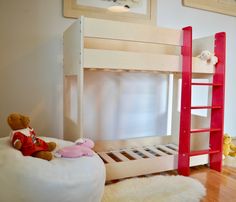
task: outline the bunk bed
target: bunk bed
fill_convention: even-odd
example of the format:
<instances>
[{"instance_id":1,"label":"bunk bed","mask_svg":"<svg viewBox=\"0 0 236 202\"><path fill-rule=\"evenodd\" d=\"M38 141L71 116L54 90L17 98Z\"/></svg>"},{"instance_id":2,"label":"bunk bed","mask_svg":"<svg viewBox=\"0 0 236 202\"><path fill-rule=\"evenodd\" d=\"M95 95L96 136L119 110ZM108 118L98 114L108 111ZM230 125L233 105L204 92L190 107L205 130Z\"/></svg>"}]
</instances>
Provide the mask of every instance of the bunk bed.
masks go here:
<instances>
[{"instance_id":1,"label":"bunk bed","mask_svg":"<svg viewBox=\"0 0 236 202\"><path fill-rule=\"evenodd\" d=\"M169 74L174 74L174 84L173 109L177 108L177 86L178 79L182 78L182 90L181 109L180 113L175 110L172 111L172 136L150 137L111 141L107 140L96 141L95 151L97 152L104 162L106 167L107 181L111 180L170 170L178 169L179 173L185 175L189 175L189 167L199 165L210 163L210 167L219 171L221 170L222 155L222 146L224 103L224 83L225 61L225 33L218 33L213 36L192 40L192 28L188 27L178 30L163 28L159 28L154 26L137 24L81 17L64 32L64 138L70 140L74 140L84 136L83 131L83 105L84 75L86 70L126 71L157 72ZM191 106L191 93L192 85L206 86L210 88L212 102L212 106ZM208 50L213 53L218 57L219 61L216 66L204 62L196 56L203 50ZM196 146L195 151L191 151L190 143L195 140L195 136L190 138L191 134L199 134L208 132L210 135L202 135L203 141L208 144ZM211 115L205 118L201 118L191 115L192 109L212 109ZM195 130L191 129L196 122L209 122L211 127ZM207 78L212 82L208 83L193 83L192 78ZM74 89L76 92L76 97L72 96ZM127 26L130 30L127 32ZM211 145L209 148L208 141Z\"/></svg>"}]
</instances>

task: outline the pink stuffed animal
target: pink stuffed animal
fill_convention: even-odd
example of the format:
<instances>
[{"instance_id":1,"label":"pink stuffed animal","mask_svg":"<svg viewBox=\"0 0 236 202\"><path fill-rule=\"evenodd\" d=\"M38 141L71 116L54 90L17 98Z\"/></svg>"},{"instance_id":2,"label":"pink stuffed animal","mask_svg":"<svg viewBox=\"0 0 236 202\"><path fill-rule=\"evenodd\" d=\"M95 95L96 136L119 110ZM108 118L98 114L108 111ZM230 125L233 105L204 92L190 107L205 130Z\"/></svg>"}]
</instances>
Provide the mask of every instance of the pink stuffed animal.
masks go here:
<instances>
[{"instance_id":1,"label":"pink stuffed animal","mask_svg":"<svg viewBox=\"0 0 236 202\"><path fill-rule=\"evenodd\" d=\"M75 145L65 147L57 151L55 154L56 157L71 158L76 158L84 156L93 156L94 153L92 149L94 146L94 142L92 140L88 139L78 139L80 140L76 141Z\"/></svg>"}]
</instances>

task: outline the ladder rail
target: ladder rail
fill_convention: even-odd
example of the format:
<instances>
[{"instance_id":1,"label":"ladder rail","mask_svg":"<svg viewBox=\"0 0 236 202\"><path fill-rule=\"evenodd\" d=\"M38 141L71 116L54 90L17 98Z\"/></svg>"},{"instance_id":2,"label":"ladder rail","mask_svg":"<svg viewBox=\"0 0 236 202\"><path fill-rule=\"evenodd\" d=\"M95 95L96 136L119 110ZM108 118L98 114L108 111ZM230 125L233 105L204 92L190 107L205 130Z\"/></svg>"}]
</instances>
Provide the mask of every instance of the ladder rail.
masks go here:
<instances>
[{"instance_id":1,"label":"ladder rail","mask_svg":"<svg viewBox=\"0 0 236 202\"><path fill-rule=\"evenodd\" d=\"M180 124L179 139L179 145L178 166L178 170L179 174L188 176L190 171L189 169L190 157L189 159L190 147L190 136L191 114L191 108L190 110L191 102L191 93L192 71L192 27L186 27L184 28L183 29L183 36L182 57L182 81L181 102Z\"/></svg>"},{"instance_id":2,"label":"ladder rail","mask_svg":"<svg viewBox=\"0 0 236 202\"><path fill-rule=\"evenodd\" d=\"M218 62L216 65L215 72L213 76L213 83L219 83L224 84L220 87L213 86L212 91L212 106L218 105L222 106L222 109L218 110L213 110L211 113L211 120L210 127L213 128L221 128L221 130L216 132L211 131L210 134L210 142L209 142L211 150L218 150L221 152L217 153L210 154L210 168L216 170L220 172L222 169L222 151L223 143L224 121L224 112L225 78L225 72L226 50L226 33L223 32L215 34L215 54L218 58Z\"/></svg>"}]
</instances>

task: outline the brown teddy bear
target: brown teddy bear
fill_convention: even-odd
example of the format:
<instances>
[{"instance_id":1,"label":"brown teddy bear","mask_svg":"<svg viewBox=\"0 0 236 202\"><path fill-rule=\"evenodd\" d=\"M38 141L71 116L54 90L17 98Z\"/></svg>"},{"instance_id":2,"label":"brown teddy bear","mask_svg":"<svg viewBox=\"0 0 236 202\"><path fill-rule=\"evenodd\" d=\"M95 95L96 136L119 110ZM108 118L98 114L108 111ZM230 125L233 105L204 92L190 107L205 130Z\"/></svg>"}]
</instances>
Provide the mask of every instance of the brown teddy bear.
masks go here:
<instances>
[{"instance_id":1,"label":"brown teddy bear","mask_svg":"<svg viewBox=\"0 0 236 202\"><path fill-rule=\"evenodd\" d=\"M56 145L56 143L52 142L47 143L41 139L36 137L36 135L34 131L29 125L30 121L29 117L22 115L18 113L13 113L8 116L7 121L12 130L11 135L11 141L14 148L21 151L24 156L32 156L38 158L44 159L49 161L51 160L53 156L51 152L55 149Z\"/></svg>"}]
</instances>

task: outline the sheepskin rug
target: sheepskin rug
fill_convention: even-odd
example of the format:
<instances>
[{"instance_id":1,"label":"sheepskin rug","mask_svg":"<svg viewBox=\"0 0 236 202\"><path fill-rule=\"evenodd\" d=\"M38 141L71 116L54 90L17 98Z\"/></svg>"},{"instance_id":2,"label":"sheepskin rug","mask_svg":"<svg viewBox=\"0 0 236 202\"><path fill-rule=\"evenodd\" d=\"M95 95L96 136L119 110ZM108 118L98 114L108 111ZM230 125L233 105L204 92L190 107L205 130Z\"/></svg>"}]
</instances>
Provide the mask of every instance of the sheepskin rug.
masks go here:
<instances>
[{"instance_id":1,"label":"sheepskin rug","mask_svg":"<svg viewBox=\"0 0 236 202\"><path fill-rule=\"evenodd\" d=\"M102 202L199 202L202 197L205 196L206 191L204 186L198 181L189 177L177 176L163 176L156 176L140 178L134 178L121 181L117 183L106 186Z\"/></svg>"}]
</instances>

